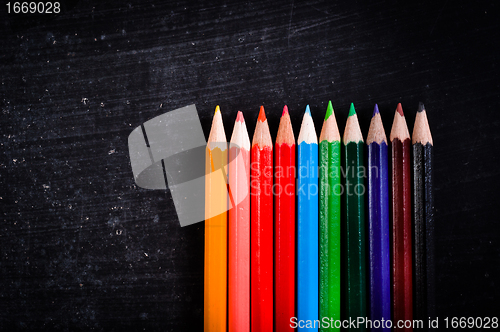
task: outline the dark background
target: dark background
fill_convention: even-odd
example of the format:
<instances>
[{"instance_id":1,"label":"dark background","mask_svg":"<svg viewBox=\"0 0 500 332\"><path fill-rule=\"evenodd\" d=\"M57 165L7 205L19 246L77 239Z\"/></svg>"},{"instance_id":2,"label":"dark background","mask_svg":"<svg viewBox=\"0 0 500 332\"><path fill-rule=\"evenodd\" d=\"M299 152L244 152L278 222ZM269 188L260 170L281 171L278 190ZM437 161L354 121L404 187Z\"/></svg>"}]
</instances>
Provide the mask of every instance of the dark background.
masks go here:
<instances>
[{"instance_id":1,"label":"dark background","mask_svg":"<svg viewBox=\"0 0 500 332\"><path fill-rule=\"evenodd\" d=\"M198 2L126 1L62 1L60 15L6 14L7 6L1 5L0 102L0 330L124 330L201 331L203 322L203 222L180 229L170 192L145 190L135 187L128 157L127 139L130 132L145 121L170 110L195 103L207 137L215 105L220 104L228 138L238 109L243 111L252 134L261 103L266 109L274 140L283 104L288 104L296 135L306 103L310 105L318 133L329 98L333 103L342 133L350 103L354 101L365 138L374 104L379 105L388 135L397 103L402 102L411 133L419 100L425 103L435 144L435 193L437 245L437 303L439 316L498 316L500 257L500 232L498 212L500 113L498 68L500 28L497 2L431 1L412 5L402 2L346 1L342 4L323 1Z\"/></svg>"}]
</instances>

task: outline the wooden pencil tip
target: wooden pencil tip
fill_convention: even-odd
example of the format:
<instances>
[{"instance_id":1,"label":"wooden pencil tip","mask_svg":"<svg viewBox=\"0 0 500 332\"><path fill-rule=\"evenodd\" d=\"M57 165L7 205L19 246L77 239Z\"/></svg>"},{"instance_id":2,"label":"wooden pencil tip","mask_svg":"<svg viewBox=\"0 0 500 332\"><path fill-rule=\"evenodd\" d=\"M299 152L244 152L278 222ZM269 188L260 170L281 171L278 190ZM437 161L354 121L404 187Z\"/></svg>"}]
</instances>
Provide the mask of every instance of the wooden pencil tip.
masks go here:
<instances>
[{"instance_id":1,"label":"wooden pencil tip","mask_svg":"<svg viewBox=\"0 0 500 332\"><path fill-rule=\"evenodd\" d=\"M356 114L355 109L353 103L351 103L349 112L348 117L352 116Z\"/></svg>"},{"instance_id":2,"label":"wooden pencil tip","mask_svg":"<svg viewBox=\"0 0 500 332\"><path fill-rule=\"evenodd\" d=\"M400 116L404 117L404 115L401 103L398 103L396 111L400 114Z\"/></svg>"},{"instance_id":3,"label":"wooden pencil tip","mask_svg":"<svg viewBox=\"0 0 500 332\"><path fill-rule=\"evenodd\" d=\"M412 144L420 143L424 145L429 143L433 146L433 141L429 126L425 108L423 108L423 104L421 103L422 108L419 107L419 110L416 115L413 132L412 137Z\"/></svg>"},{"instance_id":4,"label":"wooden pencil tip","mask_svg":"<svg viewBox=\"0 0 500 332\"><path fill-rule=\"evenodd\" d=\"M391 127L390 139L391 143L394 139L399 139L400 141L404 141L405 139L409 139L410 137L405 117L400 103L399 103L395 112L394 117L392 128Z\"/></svg>"},{"instance_id":5,"label":"wooden pencil tip","mask_svg":"<svg viewBox=\"0 0 500 332\"><path fill-rule=\"evenodd\" d=\"M318 142L316 133L313 120L312 119L310 111L309 105L307 105L306 110L304 114L298 138L298 143L299 145L302 141L308 144L317 143Z\"/></svg>"},{"instance_id":6,"label":"wooden pencil tip","mask_svg":"<svg viewBox=\"0 0 500 332\"><path fill-rule=\"evenodd\" d=\"M264 109L263 105L262 107L261 105L259 114L258 119L258 121L262 122L266 121L266 117Z\"/></svg>"},{"instance_id":7,"label":"wooden pencil tip","mask_svg":"<svg viewBox=\"0 0 500 332\"><path fill-rule=\"evenodd\" d=\"M243 117L243 113L239 110L237 116L234 126L232 134L230 141L232 147L236 147L243 148L250 151L250 142L248 133L245 122Z\"/></svg>"},{"instance_id":8,"label":"wooden pencil tip","mask_svg":"<svg viewBox=\"0 0 500 332\"><path fill-rule=\"evenodd\" d=\"M367 145L374 143L380 144L385 143L387 144L387 140L383 126L380 114L378 110L378 106L376 104L373 116L371 120L366 142Z\"/></svg>"},{"instance_id":9,"label":"wooden pencil tip","mask_svg":"<svg viewBox=\"0 0 500 332\"><path fill-rule=\"evenodd\" d=\"M252 147L256 145L262 148L265 146L272 146L272 141L268 125L263 106L261 106L259 115L257 123L254 132L252 144Z\"/></svg>"},{"instance_id":10,"label":"wooden pencil tip","mask_svg":"<svg viewBox=\"0 0 500 332\"><path fill-rule=\"evenodd\" d=\"M374 111L372 117L375 117L377 113L378 115L379 113L379 109L377 104L375 104Z\"/></svg>"},{"instance_id":11,"label":"wooden pencil tip","mask_svg":"<svg viewBox=\"0 0 500 332\"><path fill-rule=\"evenodd\" d=\"M282 116L283 116L287 114L289 114L287 105L285 105L283 109Z\"/></svg>"},{"instance_id":12,"label":"wooden pencil tip","mask_svg":"<svg viewBox=\"0 0 500 332\"><path fill-rule=\"evenodd\" d=\"M291 123L290 117L289 115L287 106L285 106L280 121L276 138L276 144L280 145L284 143L291 145L295 144L295 140Z\"/></svg>"},{"instance_id":13,"label":"wooden pencil tip","mask_svg":"<svg viewBox=\"0 0 500 332\"><path fill-rule=\"evenodd\" d=\"M418 111L419 112L425 111L425 107L423 103L421 102L419 102L419 106Z\"/></svg>"},{"instance_id":14,"label":"wooden pencil tip","mask_svg":"<svg viewBox=\"0 0 500 332\"><path fill-rule=\"evenodd\" d=\"M244 121L243 113L240 111L238 111L236 119L237 122L239 122L243 123Z\"/></svg>"},{"instance_id":15,"label":"wooden pencil tip","mask_svg":"<svg viewBox=\"0 0 500 332\"><path fill-rule=\"evenodd\" d=\"M212 124L208 140L208 142L214 143L215 142L226 142L226 137L223 124L222 117L219 107L220 106L217 106L213 117Z\"/></svg>"},{"instance_id":16,"label":"wooden pencil tip","mask_svg":"<svg viewBox=\"0 0 500 332\"><path fill-rule=\"evenodd\" d=\"M326 114L325 115L325 119L323 120L326 120L332 115L334 111L333 112L333 107L331 101L329 101L327 108Z\"/></svg>"},{"instance_id":17,"label":"wooden pencil tip","mask_svg":"<svg viewBox=\"0 0 500 332\"><path fill-rule=\"evenodd\" d=\"M340 141L340 135L334 112L332 105L330 100L328 105L327 110L321 131L319 142L326 141L331 142L336 141Z\"/></svg>"},{"instance_id":18,"label":"wooden pencil tip","mask_svg":"<svg viewBox=\"0 0 500 332\"><path fill-rule=\"evenodd\" d=\"M361 131L356 113L355 113L353 104L351 104L351 108L350 113L347 120L343 138L344 144L347 144L351 142L363 142L363 137ZM351 114L352 111L353 114Z\"/></svg>"}]
</instances>

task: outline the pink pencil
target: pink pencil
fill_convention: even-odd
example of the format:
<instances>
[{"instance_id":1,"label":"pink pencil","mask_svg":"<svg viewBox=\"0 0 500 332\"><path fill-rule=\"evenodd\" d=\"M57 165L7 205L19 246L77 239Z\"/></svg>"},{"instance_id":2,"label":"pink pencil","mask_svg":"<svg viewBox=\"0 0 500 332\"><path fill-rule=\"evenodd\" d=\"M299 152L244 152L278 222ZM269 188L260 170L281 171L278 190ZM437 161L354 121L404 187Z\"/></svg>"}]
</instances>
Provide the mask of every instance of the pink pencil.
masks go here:
<instances>
[{"instance_id":1,"label":"pink pencil","mask_svg":"<svg viewBox=\"0 0 500 332\"><path fill-rule=\"evenodd\" d=\"M228 275L229 279L228 288L228 331L237 332L241 331L250 332L250 326L250 151L250 140L241 110L237 116L230 143L229 158L229 188L235 207L229 210L229 270Z\"/></svg>"}]
</instances>

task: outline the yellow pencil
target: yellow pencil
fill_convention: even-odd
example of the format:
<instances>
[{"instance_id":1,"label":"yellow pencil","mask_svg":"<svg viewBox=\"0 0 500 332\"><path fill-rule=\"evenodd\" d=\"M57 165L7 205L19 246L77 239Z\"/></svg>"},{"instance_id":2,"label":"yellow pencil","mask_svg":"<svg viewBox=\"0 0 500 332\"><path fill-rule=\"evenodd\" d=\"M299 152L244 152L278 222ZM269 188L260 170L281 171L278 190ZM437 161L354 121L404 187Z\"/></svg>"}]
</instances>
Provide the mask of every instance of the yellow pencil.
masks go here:
<instances>
[{"instance_id":1,"label":"yellow pencil","mask_svg":"<svg viewBox=\"0 0 500 332\"><path fill-rule=\"evenodd\" d=\"M214 116L206 150L205 176L205 245L204 288L204 332L226 332L227 281L227 212L228 208L227 166L227 143L220 110L217 105Z\"/></svg>"}]
</instances>

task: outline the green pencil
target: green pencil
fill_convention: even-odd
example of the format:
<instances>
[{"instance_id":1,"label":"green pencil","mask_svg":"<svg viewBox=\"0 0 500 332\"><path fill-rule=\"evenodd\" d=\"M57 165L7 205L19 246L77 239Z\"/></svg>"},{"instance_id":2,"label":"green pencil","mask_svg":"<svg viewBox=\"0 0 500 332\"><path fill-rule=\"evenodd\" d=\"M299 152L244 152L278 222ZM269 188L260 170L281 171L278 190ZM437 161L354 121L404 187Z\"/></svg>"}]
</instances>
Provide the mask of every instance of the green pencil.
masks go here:
<instances>
[{"instance_id":1,"label":"green pencil","mask_svg":"<svg viewBox=\"0 0 500 332\"><path fill-rule=\"evenodd\" d=\"M351 104L349 113L343 138L345 148L344 153L345 167L344 171L345 177L344 197L345 197L344 213L345 219L342 226L346 243L344 253L346 283L345 288L346 293L345 301L346 316L356 321L358 317L367 318L366 270L365 245L365 230L364 197L365 190L364 179L365 175L364 162L364 144L356 113L353 104ZM356 331L366 331L365 325L362 323Z\"/></svg>"},{"instance_id":2,"label":"green pencil","mask_svg":"<svg viewBox=\"0 0 500 332\"><path fill-rule=\"evenodd\" d=\"M341 281L340 268L341 261L340 252L341 228L340 199L341 195L340 150L340 136L331 101L329 101L320 137L319 156L319 162L320 208L319 212L320 234L320 271L319 275L320 279L320 321L326 316L330 326L329 328L322 326L319 331L340 331L331 322L336 320L340 320L340 299Z\"/></svg>"}]
</instances>

